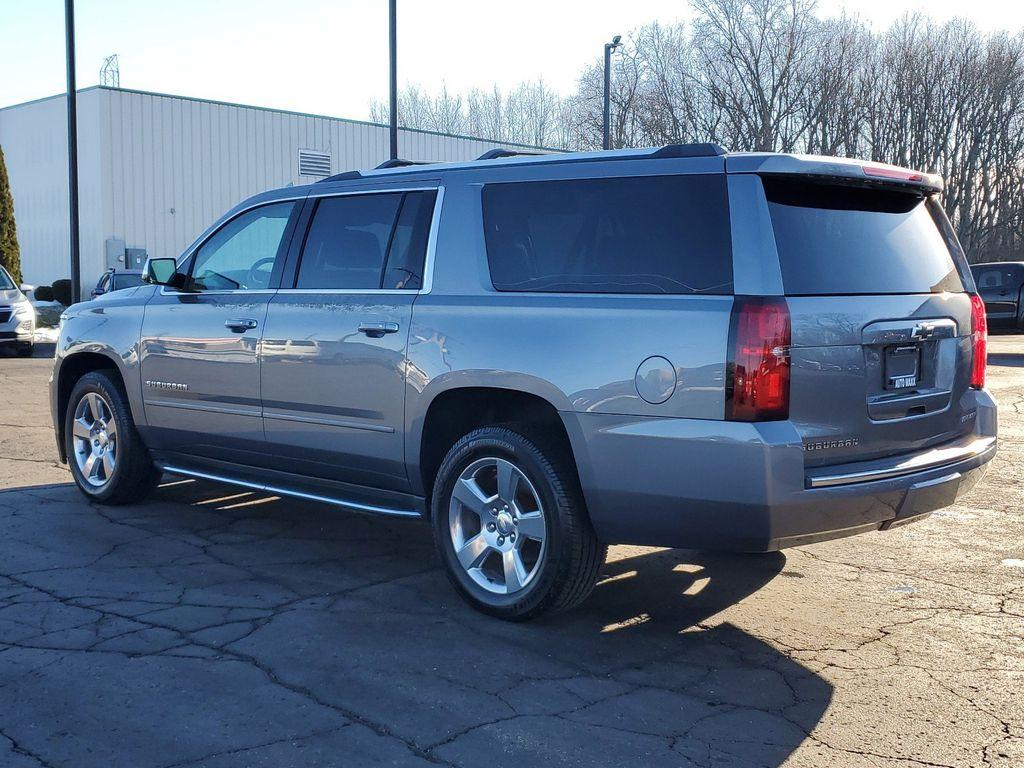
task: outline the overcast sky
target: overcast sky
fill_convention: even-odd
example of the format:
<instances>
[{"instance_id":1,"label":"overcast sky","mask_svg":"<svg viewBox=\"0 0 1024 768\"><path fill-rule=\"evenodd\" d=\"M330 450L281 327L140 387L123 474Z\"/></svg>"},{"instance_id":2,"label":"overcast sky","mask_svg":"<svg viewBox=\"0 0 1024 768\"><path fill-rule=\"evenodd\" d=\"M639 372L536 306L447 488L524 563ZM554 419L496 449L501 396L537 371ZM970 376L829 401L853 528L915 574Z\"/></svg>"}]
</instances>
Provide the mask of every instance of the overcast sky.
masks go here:
<instances>
[{"instance_id":1,"label":"overcast sky","mask_svg":"<svg viewBox=\"0 0 1024 768\"><path fill-rule=\"evenodd\" d=\"M170 93L344 117L366 118L370 100L387 98L387 0L77 0L78 87L96 84L103 57L119 53L122 87ZM495 83L508 88L523 80L540 78L562 93L572 91L581 66L601 55L603 41L653 20L669 22L690 16L686 0L475 0L399 0L399 82L416 82L431 90L444 82L454 91ZM65 87L63 4L62 0L0 0L0 107L62 92ZM966 15L984 30L1024 29L1024 3L1001 0L863 0L820 0L819 15L857 14L879 29L909 11L922 10L939 20Z\"/></svg>"}]
</instances>

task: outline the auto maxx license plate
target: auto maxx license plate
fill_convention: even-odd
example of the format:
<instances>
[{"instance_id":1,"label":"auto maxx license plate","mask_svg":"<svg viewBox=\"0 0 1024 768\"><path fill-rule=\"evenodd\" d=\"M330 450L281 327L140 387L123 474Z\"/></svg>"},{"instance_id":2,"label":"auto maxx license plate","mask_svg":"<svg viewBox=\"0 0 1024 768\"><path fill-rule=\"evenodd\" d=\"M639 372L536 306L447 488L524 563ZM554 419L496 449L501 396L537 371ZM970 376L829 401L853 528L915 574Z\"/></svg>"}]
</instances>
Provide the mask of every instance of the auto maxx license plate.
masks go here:
<instances>
[{"instance_id":1,"label":"auto maxx license plate","mask_svg":"<svg viewBox=\"0 0 1024 768\"><path fill-rule=\"evenodd\" d=\"M893 390L900 390L916 387L918 384L920 364L920 348L916 345L897 345L888 347L885 351L885 380L886 389Z\"/></svg>"}]
</instances>

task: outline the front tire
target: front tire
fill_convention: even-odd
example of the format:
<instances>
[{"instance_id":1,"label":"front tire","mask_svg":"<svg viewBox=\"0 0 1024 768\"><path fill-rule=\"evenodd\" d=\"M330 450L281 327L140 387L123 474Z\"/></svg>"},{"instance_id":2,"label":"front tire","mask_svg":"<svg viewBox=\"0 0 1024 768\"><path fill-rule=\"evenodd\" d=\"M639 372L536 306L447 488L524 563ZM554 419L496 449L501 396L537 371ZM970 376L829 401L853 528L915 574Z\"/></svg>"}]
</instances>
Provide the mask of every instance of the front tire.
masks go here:
<instances>
[{"instance_id":1,"label":"front tire","mask_svg":"<svg viewBox=\"0 0 1024 768\"><path fill-rule=\"evenodd\" d=\"M507 620L527 620L545 613L564 611L579 605L592 591L607 550L598 540L587 515L571 454L523 425L485 427L466 434L448 451L436 478L431 504L435 542L449 578L462 597L477 610Z\"/></svg>"},{"instance_id":2,"label":"front tire","mask_svg":"<svg viewBox=\"0 0 1024 768\"><path fill-rule=\"evenodd\" d=\"M34 343L29 343L27 344L23 344L18 346L16 350L16 355L19 357L27 358L32 356L34 352Z\"/></svg>"},{"instance_id":3,"label":"front tire","mask_svg":"<svg viewBox=\"0 0 1024 768\"><path fill-rule=\"evenodd\" d=\"M85 374L73 387L65 417L64 441L69 465L76 483L81 491L92 500L103 504L116 505L142 500L155 488L160 475L138 433L127 400L120 383L103 370Z\"/></svg>"}]
</instances>

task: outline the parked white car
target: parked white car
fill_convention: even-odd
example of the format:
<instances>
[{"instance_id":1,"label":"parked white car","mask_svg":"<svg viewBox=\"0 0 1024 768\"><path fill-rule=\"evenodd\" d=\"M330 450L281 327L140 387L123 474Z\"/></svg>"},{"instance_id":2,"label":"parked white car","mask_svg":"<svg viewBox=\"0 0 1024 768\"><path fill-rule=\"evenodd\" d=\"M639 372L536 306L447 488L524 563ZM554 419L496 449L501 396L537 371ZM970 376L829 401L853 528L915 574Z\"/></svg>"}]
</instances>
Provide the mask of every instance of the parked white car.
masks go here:
<instances>
[{"instance_id":1,"label":"parked white car","mask_svg":"<svg viewBox=\"0 0 1024 768\"><path fill-rule=\"evenodd\" d=\"M35 310L28 299L15 283L8 272L0 265L0 346L14 345L19 356L28 357L33 354L36 319Z\"/></svg>"}]
</instances>

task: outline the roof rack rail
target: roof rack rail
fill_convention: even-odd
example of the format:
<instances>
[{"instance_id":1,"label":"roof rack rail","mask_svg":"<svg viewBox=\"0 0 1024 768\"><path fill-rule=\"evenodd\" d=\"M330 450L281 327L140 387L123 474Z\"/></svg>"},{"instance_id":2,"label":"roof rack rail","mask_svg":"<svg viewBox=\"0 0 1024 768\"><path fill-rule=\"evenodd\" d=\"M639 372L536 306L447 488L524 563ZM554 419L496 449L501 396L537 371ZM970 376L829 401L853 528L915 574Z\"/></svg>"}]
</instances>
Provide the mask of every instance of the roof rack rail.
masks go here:
<instances>
[{"instance_id":1,"label":"roof rack rail","mask_svg":"<svg viewBox=\"0 0 1024 768\"><path fill-rule=\"evenodd\" d=\"M658 148L645 149L619 153L614 153L607 157L600 152L583 153L519 149L498 147L489 150L478 157L475 161L498 159L502 158L552 156L544 162L555 163L570 163L608 159L620 159L624 160L686 158L723 156L727 154L727 150L717 143L690 143L688 144L668 144ZM431 164L426 162L401 159L390 159L378 165L375 170L404 168L414 166ZM334 182L366 178L359 170L353 170L321 179L320 182Z\"/></svg>"},{"instance_id":2,"label":"roof rack rail","mask_svg":"<svg viewBox=\"0 0 1024 768\"><path fill-rule=\"evenodd\" d=\"M727 150L719 144L713 143L691 143L687 144L669 144L655 150L650 156L654 158L677 158L711 156L721 156L727 154Z\"/></svg>"},{"instance_id":3,"label":"roof rack rail","mask_svg":"<svg viewBox=\"0 0 1024 768\"><path fill-rule=\"evenodd\" d=\"M315 183L342 181L362 178L363 176L361 172L357 170L352 170L322 178Z\"/></svg>"},{"instance_id":4,"label":"roof rack rail","mask_svg":"<svg viewBox=\"0 0 1024 768\"><path fill-rule=\"evenodd\" d=\"M381 163L375 167L375 170L404 167L418 165L430 164L431 161L417 161L398 158L392 158Z\"/></svg>"},{"instance_id":5,"label":"roof rack rail","mask_svg":"<svg viewBox=\"0 0 1024 768\"><path fill-rule=\"evenodd\" d=\"M552 154L549 152L496 147L487 151L475 159L478 161L521 156L538 156Z\"/></svg>"}]
</instances>

